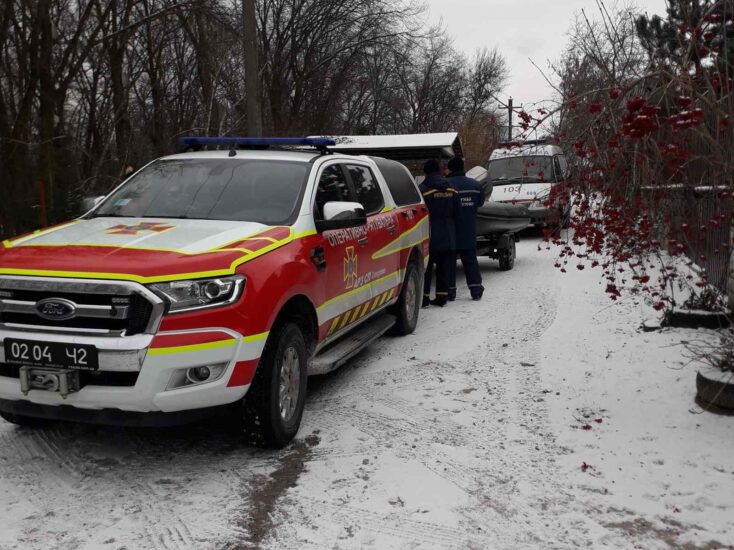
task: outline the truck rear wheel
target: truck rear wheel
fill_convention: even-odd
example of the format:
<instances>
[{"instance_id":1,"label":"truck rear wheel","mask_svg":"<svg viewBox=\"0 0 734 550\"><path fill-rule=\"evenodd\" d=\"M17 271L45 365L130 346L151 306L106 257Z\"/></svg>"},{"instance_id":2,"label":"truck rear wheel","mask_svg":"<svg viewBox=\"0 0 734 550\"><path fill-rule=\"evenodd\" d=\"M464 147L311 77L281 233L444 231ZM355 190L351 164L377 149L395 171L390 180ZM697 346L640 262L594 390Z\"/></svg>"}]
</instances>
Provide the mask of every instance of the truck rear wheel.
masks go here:
<instances>
[{"instance_id":1,"label":"truck rear wheel","mask_svg":"<svg viewBox=\"0 0 734 550\"><path fill-rule=\"evenodd\" d=\"M295 323L287 322L282 324L270 335L248 394L244 398L240 411L243 428L249 443L270 448L281 448L288 444L298 432L303 413L306 395L308 354L303 333Z\"/></svg>"},{"instance_id":2,"label":"truck rear wheel","mask_svg":"<svg viewBox=\"0 0 734 550\"><path fill-rule=\"evenodd\" d=\"M416 329L422 298L422 276L419 262L412 258L410 259L399 298L396 304L391 308L391 312L396 316L396 321L390 333L401 336L410 334Z\"/></svg>"}]
</instances>

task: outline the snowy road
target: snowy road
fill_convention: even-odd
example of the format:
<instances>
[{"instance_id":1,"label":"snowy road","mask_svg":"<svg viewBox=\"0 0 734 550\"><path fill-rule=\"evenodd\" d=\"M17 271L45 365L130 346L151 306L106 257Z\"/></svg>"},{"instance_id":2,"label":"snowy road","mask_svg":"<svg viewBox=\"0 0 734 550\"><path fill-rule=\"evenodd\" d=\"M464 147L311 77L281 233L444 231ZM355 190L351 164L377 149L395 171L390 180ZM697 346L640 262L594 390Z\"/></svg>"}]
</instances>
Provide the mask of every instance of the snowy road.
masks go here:
<instances>
[{"instance_id":1,"label":"snowy road","mask_svg":"<svg viewBox=\"0 0 734 550\"><path fill-rule=\"evenodd\" d=\"M533 238L520 244L514 272L499 272L494 261L481 262L488 293L481 303L470 302L466 288L449 308L423 310L417 334L404 338L384 338L339 371L321 379L311 379L306 414L296 443L277 453L242 447L235 438L203 428L155 431L60 425L37 431L18 429L0 420L0 548L106 548L112 549L267 548L558 548L574 547L715 549L734 543L734 419L701 414L693 403L695 369L685 366L677 342L692 335L673 331L644 335L635 330L645 309L628 302L611 309L599 285L599 273L557 273L552 253L539 251Z\"/></svg>"}]
</instances>

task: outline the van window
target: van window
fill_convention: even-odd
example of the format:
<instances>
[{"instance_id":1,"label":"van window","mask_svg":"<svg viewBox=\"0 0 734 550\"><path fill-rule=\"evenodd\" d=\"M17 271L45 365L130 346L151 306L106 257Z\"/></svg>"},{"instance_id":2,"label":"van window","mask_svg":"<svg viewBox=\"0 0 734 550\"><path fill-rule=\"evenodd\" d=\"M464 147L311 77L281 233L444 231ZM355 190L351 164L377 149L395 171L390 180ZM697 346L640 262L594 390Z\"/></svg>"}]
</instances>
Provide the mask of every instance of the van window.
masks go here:
<instances>
[{"instance_id":1,"label":"van window","mask_svg":"<svg viewBox=\"0 0 734 550\"><path fill-rule=\"evenodd\" d=\"M364 208L366 215L372 215L381 211L384 206L384 199L378 183L371 171L368 167L356 165L347 165L347 169L352 181L357 198L357 202L361 203Z\"/></svg>"},{"instance_id":2,"label":"van window","mask_svg":"<svg viewBox=\"0 0 734 550\"><path fill-rule=\"evenodd\" d=\"M377 165L386 181L391 194L398 207L402 207L421 203L421 195L413 178L408 170L401 164L395 161L379 158L371 158Z\"/></svg>"}]
</instances>

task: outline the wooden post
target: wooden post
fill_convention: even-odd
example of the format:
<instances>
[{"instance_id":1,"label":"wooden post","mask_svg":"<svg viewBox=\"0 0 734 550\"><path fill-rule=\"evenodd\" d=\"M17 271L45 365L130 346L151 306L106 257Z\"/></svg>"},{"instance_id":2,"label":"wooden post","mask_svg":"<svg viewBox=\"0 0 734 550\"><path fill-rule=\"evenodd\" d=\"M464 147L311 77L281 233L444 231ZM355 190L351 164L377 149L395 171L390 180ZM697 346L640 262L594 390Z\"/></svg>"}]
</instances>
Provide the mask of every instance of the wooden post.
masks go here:
<instances>
[{"instance_id":1,"label":"wooden post","mask_svg":"<svg viewBox=\"0 0 734 550\"><path fill-rule=\"evenodd\" d=\"M42 229L48 226L48 222L46 200L46 189L45 184L43 180L38 180L39 198L39 222Z\"/></svg>"}]
</instances>

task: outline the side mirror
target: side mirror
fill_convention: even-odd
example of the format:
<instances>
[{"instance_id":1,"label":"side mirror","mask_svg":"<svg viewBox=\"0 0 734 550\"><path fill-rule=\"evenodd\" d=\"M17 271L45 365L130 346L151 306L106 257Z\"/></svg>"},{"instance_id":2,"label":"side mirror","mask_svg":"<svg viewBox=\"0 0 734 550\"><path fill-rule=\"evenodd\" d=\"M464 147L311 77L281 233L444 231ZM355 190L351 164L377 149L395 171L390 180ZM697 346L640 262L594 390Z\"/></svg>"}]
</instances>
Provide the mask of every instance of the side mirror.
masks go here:
<instances>
[{"instance_id":1,"label":"side mirror","mask_svg":"<svg viewBox=\"0 0 734 550\"><path fill-rule=\"evenodd\" d=\"M103 200L104 200L105 196L95 196L93 197L86 197L82 199L81 204L82 209L82 213L88 212L94 208Z\"/></svg>"},{"instance_id":2,"label":"side mirror","mask_svg":"<svg viewBox=\"0 0 734 550\"><path fill-rule=\"evenodd\" d=\"M367 221L363 206L359 203L353 202L329 202L324 205L323 211L324 219L316 221L316 226L318 231L349 228L366 225Z\"/></svg>"}]
</instances>

